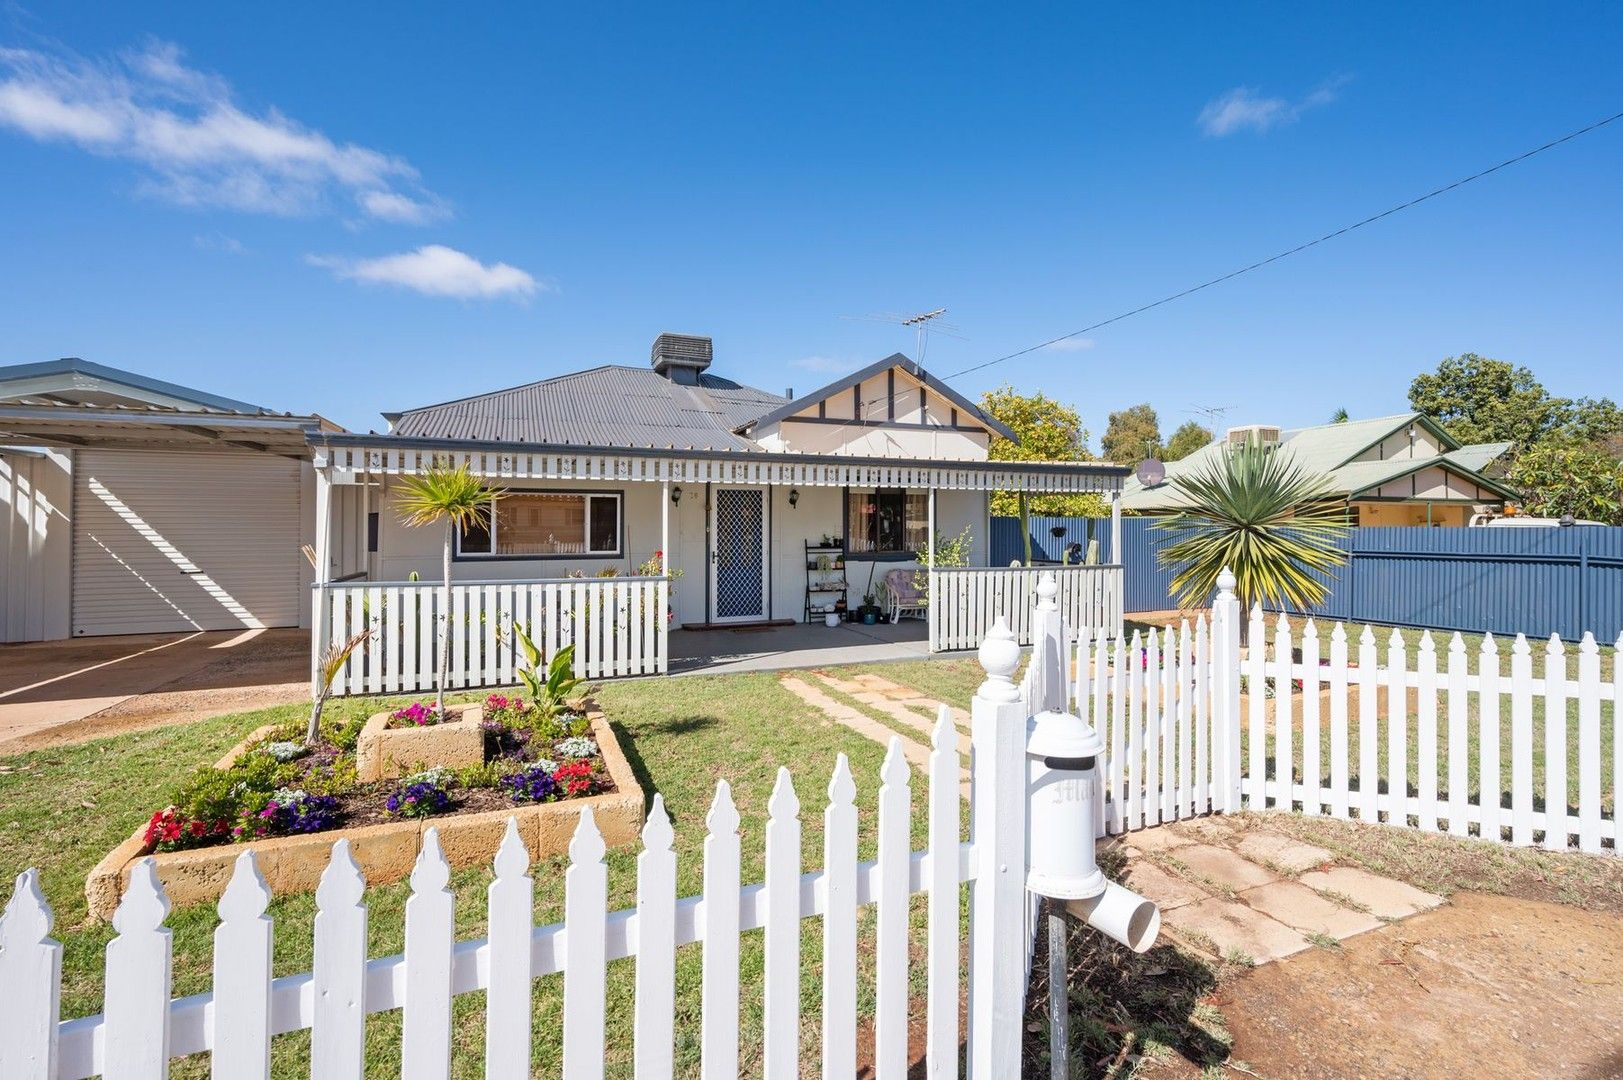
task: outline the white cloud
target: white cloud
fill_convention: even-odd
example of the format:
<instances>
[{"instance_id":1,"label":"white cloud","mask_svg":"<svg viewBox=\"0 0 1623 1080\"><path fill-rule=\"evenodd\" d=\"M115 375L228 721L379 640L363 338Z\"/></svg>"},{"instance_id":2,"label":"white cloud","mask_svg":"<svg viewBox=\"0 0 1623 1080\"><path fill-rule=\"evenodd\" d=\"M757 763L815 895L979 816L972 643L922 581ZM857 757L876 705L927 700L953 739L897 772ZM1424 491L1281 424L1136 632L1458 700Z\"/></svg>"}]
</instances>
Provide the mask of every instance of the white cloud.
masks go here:
<instances>
[{"instance_id":1,"label":"white cloud","mask_svg":"<svg viewBox=\"0 0 1623 1080\"><path fill-rule=\"evenodd\" d=\"M842 375L853 371L862 366L863 361L856 359L818 355L812 355L792 361L791 366L819 373Z\"/></svg>"},{"instance_id":2,"label":"white cloud","mask_svg":"<svg viewBox=\"0 0 1623 1080\"><path fill-rule=\"evenodd\" d=\"M425 245L414 251L369 259L346 259L337 257L310 255L305 258L310 264L328 269L341 279L399 287L430 296L467 299L525 298L548 288L525 271L505 263L484 264L463 252L441 245Z\"/></svg>"},{"instance_id":3,"label":"white cloud","mask_svg":"<svg viewBox=\"0 0 1623 1080\"><path fill-rule=\"evenodd\" d=\"M1298 100L1292 101L1284 97L1263 95L1253 88L1239 87L1229 90L1206 104L1196 120L1205 134L1212 137L1224 137L1246 129L1261 133L1297 120L1308 110L1335 102L1345 79L1337 79L1324 84Z\"/></svg>"},{"instance_id":4,"label":"white cloud","mask_svg":"<svg viewBox=\"0 0 1623 1080\"><path fill-rule=\"evenodd\" d=\"M1095 340L1090 338L1069 337L1054 342L1044 347L1046 350L1066 352L1082 351L1092 349L1096 344Z\"/></svg>"},{"instance_id":5,"label":"white cloud","mask_svg":"<svg viewBox=\"0 0 1623 1080\"><path fill-rule=\"evenodd\" d=\"M220 232L215 231L210 233L196 235L193 239L194 246L201 250L219 251L234 254L242 254L247 250L240 240Z\"/></svg>"},{"instance_id":6,"label":"white cloud","mask_svg":"<svg viewBox=\"0 0 1623 1080\"><path fill-rule=\"evenodd\" d=\"M178 45L158 41L98 62L69 54L53 55L26 49L0 48L0 125L40 141L68 143L93 154L135 162L144 170L138 190L182 204L288 215L313 213L329 207L334 199L349 200L367 217L412 224L444 216L441 202L421 189L416 170L401 157L353 143L340 143L270 107L257 114L238 105L230 84L218 76L188 67Z\"/></svg>"}]
</instances>

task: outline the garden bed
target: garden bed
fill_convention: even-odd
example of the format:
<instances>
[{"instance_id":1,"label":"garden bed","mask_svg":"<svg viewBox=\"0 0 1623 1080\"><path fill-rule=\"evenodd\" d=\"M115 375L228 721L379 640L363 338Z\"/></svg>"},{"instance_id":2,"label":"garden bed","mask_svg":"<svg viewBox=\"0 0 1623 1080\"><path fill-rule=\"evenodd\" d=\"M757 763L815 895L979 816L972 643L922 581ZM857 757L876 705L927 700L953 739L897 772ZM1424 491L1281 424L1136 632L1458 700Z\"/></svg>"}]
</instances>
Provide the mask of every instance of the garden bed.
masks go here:
<instances>
[{"instance_id":1,"label":"garden bed","mask_svg":"<svg viewBox=\"0 0 1623 1080\"><path fill-rule=\"evenodd\" d=\"M607 845L633 843L642 823L644 796L609 723L590 702L573 728L595 743L595 755L567 763L590 766L590 783L566 778L555 785L540 777L547 763L509 728L486 724L487 760L433 785L439 793L421 804L407 802L408 793L421 788L422 776L368 783L353 779L355 753L325 740L312 752L275 768L279 778L301 767L309 787L332 793L305 800L292 819L279 813L274 798L266 805L281 831L263 836L252 833L268 810L240 810L237 823L221 830L218 818L194 835L192 820L184 818L180 836L162 818L177 809L169 806L103 858L86 879L86 896L92 918L111 919L136 861L151 856L170 900L178 906L218 899L243 851L250 850L274 895L314 890L327 864L334 841L345 838L369 885L395 882L409 875L428 828L437 828L442 848L453 868L489 864L512 817L534 861L565 853L581 810L589 806ZM271 726L256 731L212 766L222 782L245 769L271 769L260 760L286 728ZM212 778L202 769L189 785L194 790ZM579 734L547 741L556 746Z\"/></svg>"}]
</instances>

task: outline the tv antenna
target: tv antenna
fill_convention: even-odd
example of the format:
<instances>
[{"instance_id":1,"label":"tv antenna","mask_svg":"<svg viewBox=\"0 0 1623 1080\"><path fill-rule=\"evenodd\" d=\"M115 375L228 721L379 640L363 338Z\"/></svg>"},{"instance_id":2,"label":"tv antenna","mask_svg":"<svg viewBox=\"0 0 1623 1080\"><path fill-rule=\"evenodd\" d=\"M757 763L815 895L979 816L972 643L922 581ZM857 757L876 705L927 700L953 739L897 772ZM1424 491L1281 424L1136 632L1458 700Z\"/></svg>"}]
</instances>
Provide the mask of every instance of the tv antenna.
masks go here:
<instances>
[{"instance_id":1,"label":"tv antenna","mask_svg":"<svg viewBox=\"0 0 1623 1080\"><path fill-rule=\"evenodd\" d=\"M865 321L881 322L913 329L915 333L915 345L914 364L916 368L922 365L930 334L938 333L963 340L958 326L939 321L947 313L947 309L941 308L916 314L896 313L890 312L864 316L844 316Z\"/></svg>"},{"instance_id":2,"label":"tv antenna","mask_svg":"<svg viewBox=\"0 0 1623 1080\"><path fill-rule=\"evenodd\" d=\"M1237 407L1233 405L1223 406L1211 406L1193 405L1184 412L1202 417L1209 431L1216 435L1228 412Z\"/></svg>"}]
</instances>

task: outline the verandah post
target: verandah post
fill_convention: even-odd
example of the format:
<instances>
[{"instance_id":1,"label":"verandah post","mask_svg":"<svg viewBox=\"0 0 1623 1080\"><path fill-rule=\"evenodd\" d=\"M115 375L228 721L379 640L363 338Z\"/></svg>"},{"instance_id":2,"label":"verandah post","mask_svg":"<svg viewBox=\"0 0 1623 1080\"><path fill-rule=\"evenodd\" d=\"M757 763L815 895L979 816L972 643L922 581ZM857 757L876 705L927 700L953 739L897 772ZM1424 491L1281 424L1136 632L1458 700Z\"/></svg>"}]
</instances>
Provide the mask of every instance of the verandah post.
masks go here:
<instances>
[{"instance_id":1,"label":"verandah post","mask_svg":"<svg viewBox=\"0 0 1623 1080\"><path fill-rule=\"evenodd\" d=\"M987 677L972 701L972 835L978 866L971 894L968 1032L968 1075L971 1080L1012 1080L1020 1075L1026 972L1026 709L1012 677L1020 661L1020 649L1003 616L998 618L979 649L979 659Z\"/></svg>"},{"instance_id":2,"label":"verandah post","mask_svg":"<svg viewBox=\"0 0 1623 1080\"><path fill-rule=\"evenodd\" d=\"M1218 594L1213 604L1212 627L1212 709L1214 733L1213 768L1214 803L1221 812L1234 812L1239 809L1241 788L1240 771L1240 604L1235 592L1236 578L1226 566L1217 578Z\"/></svg>"},{"instance_id":3,"label":"verandah post","mask_svg":"<svg viewBox=\"0 0 1623 1080\"><path fill-rule=\"evenodd\" d=\"M313 695L320 694L320 660L327 647L330 624L328 605L330 598L329 584L331 573L331 481L327 452L323 449L317 449L314 462L315 494L315 537L313 565L311 643L311 682Z\"/></svg>"}]
</instances>

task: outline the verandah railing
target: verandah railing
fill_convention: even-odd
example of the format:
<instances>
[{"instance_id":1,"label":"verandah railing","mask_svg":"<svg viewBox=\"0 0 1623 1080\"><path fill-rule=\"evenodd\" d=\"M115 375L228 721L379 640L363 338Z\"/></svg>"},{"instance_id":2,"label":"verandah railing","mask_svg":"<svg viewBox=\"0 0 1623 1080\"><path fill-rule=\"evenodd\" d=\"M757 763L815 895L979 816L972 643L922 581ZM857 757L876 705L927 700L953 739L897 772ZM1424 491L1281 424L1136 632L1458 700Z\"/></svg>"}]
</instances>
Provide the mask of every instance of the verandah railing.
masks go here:
<instances>
[{"instance_id":1,"label":"verandah railing","mask_svg":"<svg viewBox=\"0 0 1623 1080\"><path fill-rule=\"evenodd\" d=\"M334 684L334 694L408 693L434 688L440 634L449 629L451 650L447 686L462 689L513 684L524 659L513 627L521 625L546 658L572 643L576 675L590 679L661 673L667 670L669 581L662 577L456 582L449 589L432 582L346 582L319 586L316 619L327 641L344 641L364 629L372 630L367 644L353 654Z\"/></svg>"},{"instance_id":2,"label":"verandah railing","mask_svg":"<svg viewBox=\"0 0 1623 1080\"><path fill-rule=\"evenodd\" d=\"M977 648L997 619L1003 618L1021 645L1031 644L1038 583L1043 576L1053 574L1058 584L1057 603L1067 626L1118 633L1122 625L1123 568L1118 565L1086 565L1069 567L950 568L931 571L928 610L930 646L934 652Z\"/></svg>"}]
</instances>

